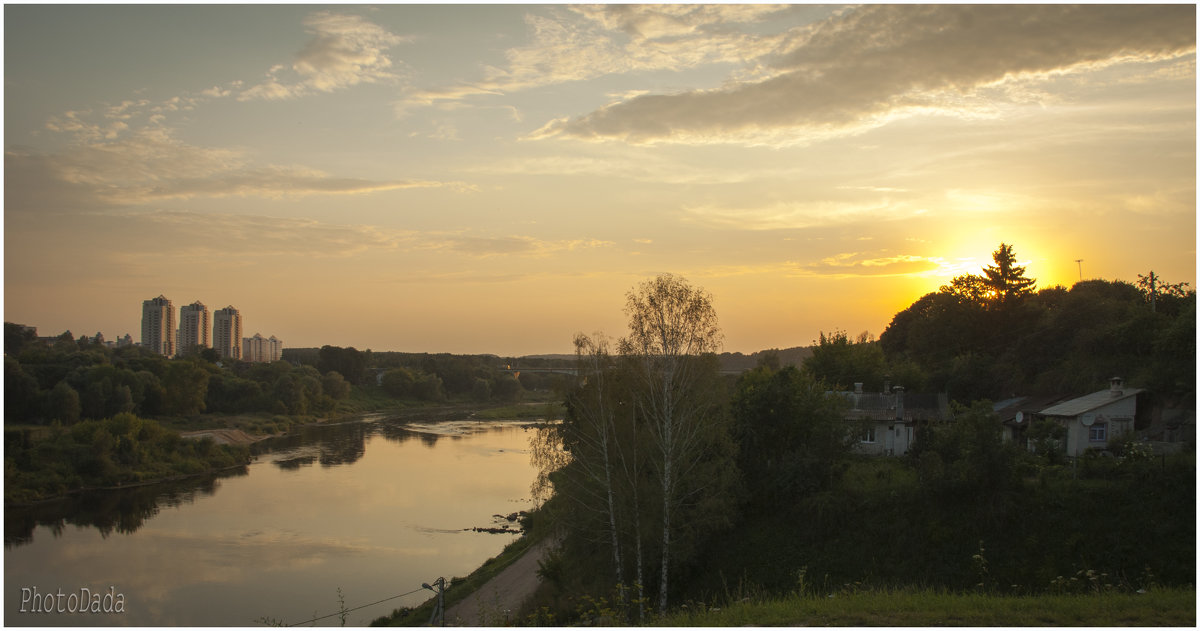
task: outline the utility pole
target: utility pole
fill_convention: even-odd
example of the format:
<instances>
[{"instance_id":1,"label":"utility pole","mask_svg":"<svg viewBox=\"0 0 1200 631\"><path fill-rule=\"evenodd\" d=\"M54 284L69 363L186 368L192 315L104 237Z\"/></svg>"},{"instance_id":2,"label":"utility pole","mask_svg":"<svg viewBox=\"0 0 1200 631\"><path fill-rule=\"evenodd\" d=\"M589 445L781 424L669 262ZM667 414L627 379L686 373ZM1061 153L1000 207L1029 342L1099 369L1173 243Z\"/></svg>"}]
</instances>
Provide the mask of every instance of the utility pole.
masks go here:
<instances>
[{"instance_id":1,"label":"utility pole","mask_svg":"<svg viewBox=\"0 0 1200 631\"><path fill-rule=\"evenodd\" d=\"M433 626L434 619L439 619L440 613L440 626L445 626L444 594L445 586L445 581L444 577L440 577L434 581L433 585L437 586L436 591L429 583L422 583L422 588L437 592L438 600L435 606L429 622L429 626Z\"/></svg>"},{"instance_id":2,"label":"utility pole","mask_svg":"<svg viewBox=\"0 0 1200 631\"><path fill-rule=\"evenodd\" d=\"M1079 280L1082 281L1082 265L1083 259L1076 259L1075 262L1077 263L1079 271Z\"/></svg>"}]
</instances>

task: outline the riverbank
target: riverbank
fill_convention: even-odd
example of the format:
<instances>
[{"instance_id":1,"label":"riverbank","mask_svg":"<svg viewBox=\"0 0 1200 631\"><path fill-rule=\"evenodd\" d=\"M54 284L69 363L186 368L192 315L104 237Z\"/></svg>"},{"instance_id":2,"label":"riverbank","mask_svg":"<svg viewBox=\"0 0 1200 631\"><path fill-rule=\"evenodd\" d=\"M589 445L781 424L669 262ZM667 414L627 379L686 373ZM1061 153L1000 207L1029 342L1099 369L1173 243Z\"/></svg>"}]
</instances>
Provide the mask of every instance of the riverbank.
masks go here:
<instances>
[{"instance_id":1,"label":"riverbank","mask_svg":"<svg viewBox=\"0 0 1200 631\"><path fill-rule=\"evenodd\" d=\"M248 464L251 458L246 445L216 443L210 440L183 440L179 434L150 419L143 419L130 414L119 414L109 419L79 422L69 428L55 427L39 438L24 430L5 430L5 506L30 505L88 491L153 485L164 481L186 479Z\"/></svg>"},{"instance_id":2,"label":"riverbank","mask_svg":"<svg viewBox=\"0 0 1200 631\"><path fill-rule=\"evenodd\" d=\"M565 410L560 400L548 392L529 401L504 404L474 401L429 402L410 400L402 400L356 389L352 396L340 402L335 409L324 415L227 414L198 414L185 417L169 417L158 420L165 427L178 431L185 436L201 436L217 431L225 433L211 436L218 441L225 440L230 444L250 444L266 438L286 435L297 427L344 422L369 414L380 414L403 421L509 420L537 420L562 418Z\"/></svg>"},{"instance_id":3,"label":"riverbank","mask_svg":"<svg viewBox=\"0 0 1200 631\"><path fill-rule=\"evenodd\" d=\"M471 402L430 403L359 397L323 416L301 415L195 415L146 420L124 414L135 421L85 421L67 428L33 427L6 428L6 459L11 457L15 465L5 475L5 505L28 506L91 490L103 490L156 484L215 473L233 466L243 466L250 462L249 446L269 438L286 436L300 427L347 422L374 413L405 421L446 421L516 419L529 421L562 417L562 405L550 399L498 406L493 402ZM136 450L132 446L146 439L156 445L150 450ZM177 444L169 436L173 432L186 441ZM107 435L96 439L97 431ZM138 428L129 434L132 424Z\"/></svg>"},{"instance_id":4,"label":"riverbank","mask_svg":"<svg viewBox=\"0 0 1200 631\"><path fill-rule=\"evenodd\" d=\"M550 539L534 534L527 534L507 545L501 554L487 560L466 577L454 577L448 581L445 594L446 624L450 626L506 626L515 622L512 618L537 588L539 581L537 570L552 548ZM417 607L396 609L390 614L371 621L371 626L423 626L429 623L437 599L435 595Z\"/></svg>"}]
</instances>

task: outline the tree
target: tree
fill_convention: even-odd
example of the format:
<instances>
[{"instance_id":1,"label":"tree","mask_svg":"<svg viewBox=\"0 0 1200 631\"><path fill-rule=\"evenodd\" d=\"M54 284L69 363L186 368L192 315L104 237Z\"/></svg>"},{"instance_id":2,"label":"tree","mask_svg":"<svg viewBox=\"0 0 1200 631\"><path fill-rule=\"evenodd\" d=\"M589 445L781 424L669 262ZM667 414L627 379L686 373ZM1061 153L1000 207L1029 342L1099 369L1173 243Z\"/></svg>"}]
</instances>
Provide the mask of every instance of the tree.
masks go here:
<instances>
[{"instance_id":1,"label":"tree","mask_svg":"<svg viewBox=\"0 0 1200 631\"><path fill-rule=\"evenodd\" d=\"M58 420L65 424L71 424L79 421L81 410L80 398L76 390L65 381L60 381L50 390L48 398L48 416L50 420Z\"/></svg>"},{"instance_id":2,"label":"tree","mask_svg":"<svg viewBox=\"0 0 1200 631\"><path fill-rule=\"evenodd\" d=\"M195 414L204 411L209 377L208 372L192 361L179 360L170 362L162 379L162 384L165 391L165 410L168 414L185 415Z\"/></svg>"},{"instance_id":3,"label":"tree","mask_svg":"<svg viewBox=\"0 0 1200 631\"><path fill-rule=\"evenodd\" d=\"M31 327L11 322L4 322L4 351L5 355L16 357L23 347L37 341L36 330Z\"/></svg>"},{"instance_id":4,"label":"tree","mask_svg":"<svg viewBox=\"0 0 1200 631\"><path fill-rule=\"evenodd\" d=\"M323 392L329 396L334 400L340 400L346 398L349 394L351 390L350 384L345 380L341 374L335 371L328 371L322 378L321 384Z\"/></svg>"},{"instance_id":5,"label":"tree","mask_svg":"<svg viewBox=\"0 0 1200 631\"><path fill-rule=\"evenodd\" d=\"M828 335L822 331L819 335L819 342L812 350L812 354L803 362L803 370L815 380L822 380L834 388L846 389L855 383L862 383L867 390L878 391L882 388L888 372L885 357L880 345L871 339L868 333L863 332L854 343L844 331L836 331Z\"/></svg>"},{"instance_id":6,"label":"tree","mask_svg":"<svg viewBox=\"0 0 1200 631\"><path fill-rule=\"evenodd\" d=\"M996 265L984 268L984 283L990 290L993 304L1003 307L1009 306L1032 293L1037 280L1025 277L1025 267L1015 265L1016 259L1013 251L1013 247L1002 242L997 250L992 254Z\"/></svg>"},{"instance_id":7,"label":"tree","mask_svg":"<svg viewBox=\"0 0 1200 631\"><path fill-rule=\"evenodd\" d=\"M326 345L320 348L317 367L322 374L332 371L338 372L351 384L358 385L364 383L365 370L367 366L367 356L353 347L344 348Z\"/></svg>"},{"instance_id":8,"label":"tree","mask_svg":"<svg viewBox=\"0 0 1200 631\"><path fill-rule=\"evenodd\" d=\"M563 445L571 451L574 467L567 470L578 475L564 478L564 482L579 490L571 495L581 509L603 515L602 531L608 536L616 583L622 583L624 579L621 533L627 513L617 510L625 494L617 486L616 478L622 468L627 476L632 476L631 484L624 486L636 499L637 487L637 463L631 458L621 458L622 443L618 437L618 409L622 403L615 387L619 378L606 339L598 333L594 340L583 334L577 334L574 340L577 359L577 386L567 399L568 414L560 426ZM640 553L635 566L637 574L635 582L642 590ZM638 518L635 501L631 514L634 520ZM624 606L623 594L618 594L618 606Z\"/></svg>"},{"instance_id":9,"label":"tree","mask_svg":"<svg viewBox=\"0 0 1200 631\"><path fill-rule=\"evenodd\" d=\"M832 486L857 439L851 433L843 415L843 399L826 395L824 385L805 372L790 366L779 370L763 367L744 373L738 379L731 406L739 445L738 458L739 468L749 483L747 489L753 508L764 511L781 511L798 505L798 500L811 493Z\"/></svg>"},{"instance_id":10,"label":"tree","mask_svg":"<svg viewBox=\"0 0 1200 631\"><path fill-rule=\"evenodd\" d=\"M710 294L678 277L665 273L642 284L627 294L626 313L629 319L629 336L620 342L622 353L634 360L638 392L636 398L638 412L646 421L655 451L654 461L661 495L661 559L658 607L664 614L667 608L673 537L681 525L675 521L676 512L703 494L705 500L719 499L729 493L728 483L720 479L703 479L696 474L700 465L733 458L730 452L722 453L721 444L732 445L716 399L716 364L712 355L720 349L722 337ZM735 469L731 461L725 471Z\"/></svg>"}]
</instances>

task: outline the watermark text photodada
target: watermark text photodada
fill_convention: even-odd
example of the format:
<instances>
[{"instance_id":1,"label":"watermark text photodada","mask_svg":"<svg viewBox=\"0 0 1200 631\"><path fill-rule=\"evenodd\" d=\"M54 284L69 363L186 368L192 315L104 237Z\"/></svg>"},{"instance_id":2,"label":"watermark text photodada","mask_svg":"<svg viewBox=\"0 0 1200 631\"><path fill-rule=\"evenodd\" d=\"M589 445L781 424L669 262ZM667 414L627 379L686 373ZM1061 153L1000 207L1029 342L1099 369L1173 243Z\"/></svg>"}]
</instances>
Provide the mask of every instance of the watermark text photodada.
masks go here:
<instances>
[{"instance_id":1,"label":"watermark text photodada","mask_svg":"<svg viewBox=\"0 0 1200 631\"><path fill-rule=\"evenodd\" d=\"M56 592L43 593L36 587L21 587L20 613L125 613L125 594L116 591L114 586L110 586L107 591L95 591L86 587L65 593L60 587Z\"/></svg>"}]
</instances>

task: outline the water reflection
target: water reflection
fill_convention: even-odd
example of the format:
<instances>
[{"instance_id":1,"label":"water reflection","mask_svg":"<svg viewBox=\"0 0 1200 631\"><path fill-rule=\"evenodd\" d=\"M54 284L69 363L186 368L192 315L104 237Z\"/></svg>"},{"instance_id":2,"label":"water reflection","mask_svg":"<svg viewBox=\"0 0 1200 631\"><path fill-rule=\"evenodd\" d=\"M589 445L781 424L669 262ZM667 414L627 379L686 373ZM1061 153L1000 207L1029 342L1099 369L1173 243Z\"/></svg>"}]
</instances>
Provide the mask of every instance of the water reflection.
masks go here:
<instances>
[{"instance_id":1,"label":"water reflection","mask_svg":"<svg viewBox=\"0 0 1200 631\"><path fill-rule=\"evenodd\" d=\"M10 625L245 626L266 615L295 622L337 609L337 589L342 589L349 607L416 590L412 595L355 612L346 623L360 626L398 606L414 606L427 596L418 586L438 576L464 576L511 541L512 534L485 534L471 529L497 525L496 514L506 515L530 507L529 490L534 474L527 451L531 434L525 423L421 424L377 418L355 423L307 428L293 436L257 444L255 462L232 477L90 495L62 503L6 512L5 622ZM38 587L44 592L60 588L116 589L127 597L127 612L118 618L33 615L19 611L21 587Z\"/></svg>"},{"instance_id":2,"label":"water reflection","mask_svg":"<svg viewBox=\"0 0 1200 631\"><path fill-rule=\"evenodd\" d=\"M96 528L104 539L112 533L132 534L164 508L193 503L197 497L212 496L220 486L220 479L248 475L248 467L240 467L211 475L126 489L89 492L30 507L9 508L5 510L5 548L31 544L36 526L46 526L57 539L67 525ZM530 427L527 423L458 421L426 422L407 422L376 416L368 416L363 419L344 423L305 426L287 436L270 439L254 444L255 458L267 460L281 470L294 472L318 462L323 468L351 465L363 458L369 438L378 435L392 443L401 444L415 440L432 449L442 439L460 440L468 435L502 426Z\"/></svg>"},{"instance_id":3,"label":"water reflection","mask_svg":"<svg viewBox=\"0 0 1200 631\"><path fill-rule=\"evenodd\" d=\"M6 508L4 512L4 541L6 549L31 543L36 526L46 526L56 539L60 537L67 525L96 528L104 539L114 532L127 535L135 532L148 520L158 514L161 508L193 503L198 496L211 496L216 492L222 478L245 476L249 470L245 467L237 467L214 475L119 490L94 491L28 507Z\"/></svg>"}]
</instances>

